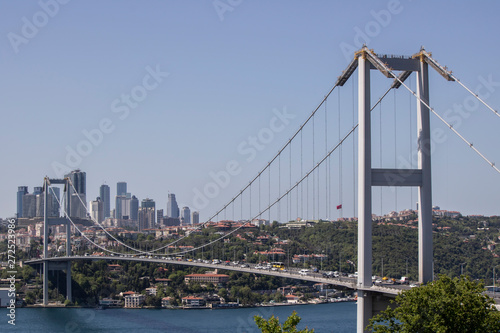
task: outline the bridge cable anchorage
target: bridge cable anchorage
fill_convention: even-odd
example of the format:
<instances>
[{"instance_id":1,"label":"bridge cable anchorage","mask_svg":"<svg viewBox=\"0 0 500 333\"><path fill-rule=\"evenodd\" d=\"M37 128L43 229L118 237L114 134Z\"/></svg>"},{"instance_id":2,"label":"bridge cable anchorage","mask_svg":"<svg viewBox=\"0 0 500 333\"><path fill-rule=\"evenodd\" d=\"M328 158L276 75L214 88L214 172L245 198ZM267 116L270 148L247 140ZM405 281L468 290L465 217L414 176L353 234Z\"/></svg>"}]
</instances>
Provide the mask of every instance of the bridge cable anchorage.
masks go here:
<instances>
[{"instance_id":1,"label":"bridge cable anchorage","mask_svg":"<svg viewBox=\"0 0 500 333\"><path fill-rule=\"evenodd\" d=\"M496 164L492 162L484 155L474 146L466 139L449 123L431 107L423 100L402 81L394 74L392 70L391 70L377 57L375 55L369 54L369 56L381 66L385 67L386 70L395 78L400 81L401 84L423 104L433 113L446 125L463 141L471 148L482 158L500 174L500 170L494 165Z\"/></svg>"},{"instance_id":2,"label":"bridge cable anchorage","mask_svg":"<svg viewBox=\"0 0 500 333\"><path fill-rule=\"evenodd\" d=\"M58 203L63 210L63 216L65 215L78 232L90 243L97 247L98 248L110 253L119 255L123 255L123 253L115 252L111 250L109 250L95 243L86 236L77 226L66 211L64 207L65 206L62 206L60 201L56 195L52 187L49 187L51 190ZM66 226L69 227L69 225Z\"/></svg>"},{"instance_id":3,"label":"bridge cable anchorage","mask_svg":"<svg viewBox=\"0 0 500 333\"><path fill-rule=\"evenodd\" d=\"M471 94L473 96L477 99L497 116L500 117L500 113L488 104L481 98L479 96L477 93L475 93L464 84L454 75L453 75L451 71L441 65L433 58L432 58L431 54L425 51L422 51L426 58L425 58L427 63L428 62L432 67L437 68L438 68L440 73L443 72L450 78L453 79L450 81L455 81Z\"/></svg>"}]
</instances>

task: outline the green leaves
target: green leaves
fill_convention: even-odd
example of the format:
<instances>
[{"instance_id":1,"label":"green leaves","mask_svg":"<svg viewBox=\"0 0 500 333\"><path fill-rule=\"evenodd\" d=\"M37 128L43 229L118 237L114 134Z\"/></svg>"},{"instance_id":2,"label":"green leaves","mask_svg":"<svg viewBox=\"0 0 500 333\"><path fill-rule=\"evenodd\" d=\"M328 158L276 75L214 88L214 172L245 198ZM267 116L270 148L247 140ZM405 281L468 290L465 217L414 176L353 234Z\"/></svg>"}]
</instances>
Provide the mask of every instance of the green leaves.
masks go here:
<instances>
[{"instance_id":1,"label":"green leaves","mask_svg":"<svg viewBox=\"0 0 500 333\"><path fill-rule=\"evenodd\" d=\"M255 321L262 333L313 333L315 329L311 330L308 330L307 327L303 330L297 331L296 327L299 323L301 319L294 310L291 315L287 319L282 327L279 322L279 318L272 316L269 320L265 320L262 316L254 316Z\"/></svg>"},{"instance_id":2,"label":"green leaves","mask_svg":"<svg viewBox=\"0 0 500 333\"><path fill-rule=\"evenodd\" d=\"M393 309L389 308L377 316L371 319L369 327L374 332L410 332L429 333L440 332L444 333L465 332L485 333L500 332L500 312L493 307L494 302L491 298L483 294L484 290L483 284L471 280L464 276L452 279L442 274L439 279L424 286L405 291L396 297L395 302L399 307Z\"/></svg>"}]
</instances>

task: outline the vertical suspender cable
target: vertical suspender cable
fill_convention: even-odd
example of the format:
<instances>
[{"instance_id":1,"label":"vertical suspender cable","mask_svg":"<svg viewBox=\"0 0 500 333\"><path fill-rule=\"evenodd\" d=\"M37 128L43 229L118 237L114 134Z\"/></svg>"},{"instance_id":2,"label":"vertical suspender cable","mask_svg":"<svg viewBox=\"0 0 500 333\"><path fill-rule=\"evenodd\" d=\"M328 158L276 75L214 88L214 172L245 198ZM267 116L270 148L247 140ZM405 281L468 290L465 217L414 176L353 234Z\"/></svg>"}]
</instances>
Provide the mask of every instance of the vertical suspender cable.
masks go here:
<instances>
[{"instance_id":1,"label":"vertical suspender cable","mask_svg":"<svg viewBox=\"0 0 500 333\"><path fill-rule=\"evenodd\" d=\"M278 159L278 197L280 196L281 192L281 154L279 154ZM278 211L278 222L281 222L281 199L278 203L277 209Z\"/></svg>"},{"instance_id":2,"label":"vertical suspender cable","mask_svg":"<svg viewBox=\"0 0 500 333\"><path fill-rule=\"evenodd\" d=\"M394 168L397 168L397 117L397 104L396 91L394 88L394 95L393 93L394 99ZM397 205L398 203L398 189L399 188L395 187L395 210L397 213L398 209Z\"/></svg>"},{"instance_id":3,"label":"vertical suspender cable","mask_svg":"<svg viewBox=\"0 0 500 333\"><path fill-rule=\"evenodd\" d=\"M289 147L289 188L291 188L292 180L292 142ZM291 201L292 199L292 195L290 194L288 198L288 205L287 209L288 213L287 222L291 220L292 213L291 211L292 205Z\"/></svg>"},{"instance_id":4,"label":"vertical suspender cable","mask_svg":"<svg viewBox=\"0 0 500 333\"><path fill-rule=\"evenodd\" d=\"M258 209L260 213L261 210L261 176L259 176L258 187ZM261 218L260 214L259 216L259 220Z\"/></svg>"},{"instance_id":5,"label":"vertical suspender cable","mask_svg":"<svg viewBox=\"0 0 500 333\"><path fill-rule=\"evenodd\" d=\"M356 161L356 146L355 137L353 134L353 217L357 216L356 215L356 167L355 169ZM352 85L352 97L353 113L352 111L353 121L352 125L353 127L356 125L355 118L356 111L355 106L355 89L354 78L353 76Z\"/></svg>"},{"instance_id":6,"label":"vertical suspender cable","mask_svg":"<svg viewBox=\"0 0 500 333\"><path fill-rule=\"evenodd\" d=\"M328 173L328 160L326 164L325 162L325 217L328 221L329 218L328 209L329 196L328 198L328 186L329 182ZM327 154L328 150L328 134L327 103L327 98L325 101L325 155Z\"/></svg>"},{"instance_id":7,"label":"vertical suspender cable","mask_svg":"<svg viewBox=\"0 0 500 333\"><path fill-rule=\"evenodd\" d=\"M342 203L343 205L342 184L342 144L339 148L339 187L340 217L344 216L343 215L343 210ZM341 117L340 113L341 111L340 90L339 91L339 97L338 104L339 104L338 111L338 138L340 142L341 136L340 138L341 124Z\"/></svg>"},{"instance_id":8,"label":"vertical suspender cable","mask_svg":"<svg viewBox=\"0 0 500 333\"><path fill-rule=\"evenodd\" d=\"M380 102L379 111L380 109L379 128L380 136L379 140L380 148L379 146L380 151L379 156L380 168L382 168L383 160L383 155L382 150L383 152L382 137L382 102ZM380 190L380 216L383 216L383 189L381 185Z\"/></svg>"},{"instance_id":9,"label":"vertical suspender cable","mask_svg":"<svg viewBox=\"0 0 500 333\"><path fill-rule=\"evenodd\" d=\"M301 178L303 175L303 133L301 130L301 134L300 141L301 139L300 158L300 166L301 164L300 171ZM301 182L301 217L304 218L304 206L303 189L303 185Z\"/></svg>"},{"instance_id":10,"label":"vertical suspender cable","mask_svg":"<svg viewBox=\"0 0 500 333\"><path fill-rule=\"evenodd\" d=\"M268 186L269 184L268 191L268 206L271 202L271 167L269 167L268 170L269 170L268 175ZM269 208L269 221L271 224L271 211Z\"/></svg>"},{"instance_id":11,"label":"vertical suspender cable","mask_svg":"<svg viewBox=\"0 0 500 333\"><path fill-rule=\"evenodd\" d=\"M410 124L409 137L409 158L410 168L413 168L412 153L412 138L413 123L412 118L413 120L412 109L412 96L413 95L409 94L409 120ZM410 209L413 209L413 187L410 187ZM410 81L410 90L412 85L412 80L408 80Z\"/></svg>"},{"instance_id":12,"label":"vertical suspender cable","mask_svg":"<svg viewBox=\"0 0 500 333\"><path fill-rule=\"evenodd\" d=\"M315 202L316 191L315 190L316 186L315 172L313 172L313 176L312 181L313 184L312 189L312 215L313 221L315 218L315 211L316 207ZM315 162L315 116L313 116L312 123L312 166L314 166Z\"/></svg>"},{"instance_id":13,"label":"vertical suspender cable","mask_svg":"<svg viewBox=\"0 0 500 333\"><path fill-rule=\"evenodd\" d=\"M252 184L250 184L249 189L249 218L251 218L253 216L251 212L252 210L251 211L252 204L251 206L252 200Z\"/></svg>"}]
</instances>

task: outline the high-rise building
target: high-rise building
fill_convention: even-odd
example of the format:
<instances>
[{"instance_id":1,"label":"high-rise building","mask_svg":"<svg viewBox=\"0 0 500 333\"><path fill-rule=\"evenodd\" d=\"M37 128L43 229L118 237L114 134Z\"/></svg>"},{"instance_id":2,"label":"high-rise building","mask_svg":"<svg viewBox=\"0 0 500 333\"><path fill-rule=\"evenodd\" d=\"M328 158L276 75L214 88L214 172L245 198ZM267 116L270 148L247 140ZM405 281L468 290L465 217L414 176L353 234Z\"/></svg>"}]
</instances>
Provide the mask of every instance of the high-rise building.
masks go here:
<instances>
[{"instance_id":1,"label":"high-rise building","mask_svg":"<svg viewBox=\"0 0 500 333\"><path fill-rule=\"evenodd\" d=\"M192 212L192 216L191 223L194 224L198 224L199 222L199 213L198 211L194 211Z\"/></svg>"},{"instance_id":2,"label":"high-rise building","mask_svg":"<svg viewBox=\"0 0 500 333\"><path fill-rule=\"evenodd\" d=\"M26 194L28 194L28 187L26 186L20 186L18 187L17 196L17 218L22 218L23 216L23 196Z\"/></svg>"},{"instance_id":3,"label":"high-rise building","mask_svg":"<svg viewBox=\"0 0 500 333\"><path fill-rule=\"evenodd\" d=\"M123 210L122 205L123 207L123 202L126 198L126 196L122 195L117 195L115 198L115 218L118 219L122 219L123 213L122 215Z\"/></svg>"},{"instance_id":4,"label":"high-rise building","mask_svg":"<svg viewBox=\"0 0 500 333\"><path fill-rule=\"evenodd\" d=\"M34 197L36 197L36 205L35 216L37 217L44 216L44 208L45 210L44 203L44 194L38 194ZM49 204L50 206L50 201Z\"/></svg>"},{"instance_id":5,"label":"high-rise building","mask_svg":"<svg viewBox=\"0 0 500 333\"><path fill-rule=\"evenodd\" d=\"M152 223L150 227L154 227L156 222L155 218L156 218L155 200L147 198L142 200L141 205L142 208L152 208L153 212Z\"/></svg>"},{"instance_id":6,"label":"high-rise building","mask_svg":"<svg viewBox=\"0 0 500 333\"><path fill-rule=\"evenodd\" d=\"M139 231L141 231L145 229L154 228L155 210L154 208L150 207L140 207L138 211L138 226Z\"/></svg>"},{"instance_id":7,"label":"high-rise building","mask_svg":"<svg viewBox=\"0 0 500 333\"><path fill-rule=\"evenodd\" d=\"M65 175L65 177L69 178L72 184L70 185L68 190L70 195L69 206L68 208L68 201L66 204L66 210L70 217L86 218L87 214L85 206L86 198L86 173L81 171L78 169L73 171L69 174Z\"/></svg>"},{"instance_id":8,"label":"high-rise building","mask_svg":"<svg viewBox=\"0 0 500 333\"><path fill-rule=\"evenodd\" d=\"M139 205L139 201L135 195L134 194L130 200L130 220L138 221L138 213Z\"/></svg>"},{"instance_id":9,"label":"high-rise building","mask_svg":"<svg viewBox=\"0 0 500 333\"><path fill-rule=\"evenodd\" d=\"M90 201L89 206L90 212L90 216L93 220L99 222L97 223L102 223L104 220L104 206L102 200L98 196L95 201Z\"/></svg>"},{"instance_id":10,"label":"high-rise building","mask_svg":"<svg viewBox=\"0 0 500 333\"><path fill-rule=\"evenodd\" d=\"M103 204L103 210L104 218L110 217L111 206L110 205L110 188L108 185L104 184L100 186L100 197Z\"/></svg>"},{"instance_id":11,"label":"high-rise building","mask_svg":"<svg viewBox=\"0 0 500 333\"><path fill-rule=\"evenodd\" d=\"M34 187L34 189L33 194L35 195L42 194L43 190L43 187Z\"/></svg>"},{"instance_id":12,"label":"high-rise building","mask_svg":"<svg viewBox=\"0 0 500 333\"><path fill-rule=\"evenodd\" d=\"M48 211L47 213L49 217L59 216L60 189L57 187L49 187L47 195L48 195ZM39 217L44 216L45 207L44 203L45 199L45 193L43 192L36 195L36 212L35 216Z\"/></svg>"},{"instance_id":13,"label":"high-rise building","mask_svg":"<svg viewBox=\"0 0 500 333\"><path fill-rule=\"evenodd\" d=\"M124 195L126 195L127 191L127 183L125 182L118 182L117 185L117 196Z\"/></svg>"},{"instance_id":14,"label":"high-rise building","mask_svg":"<svg viewBox=\"0 0 500 333\"><path fill-rule=\"evenodd\" d=\"M131 194L129 193L124 194L126 195L122 195L116 196L116 218L121 219L130 219L131 213Z\"/></svg>"},{"instance_id":15,"label":"high-rise building","mask_svg":"<svg viewBox=\"0 0 500 333\"><path fill-rule=\"evenodd\" d=\"M176 201L175 194L171 193L168 194L167 211L167 216L170 217L178 218L179 216L179 209L178 205Z\"/></svg>"},{"instance_id":16,"label":"high-rise building","mask_svg":"<svg viewBox=\"0 0 500 333\"><path fill-rule=\"evenodd\" d=\"M163 224L164 212L164 210L163 209L159 209L158 208L157 213L156 223L161 224Z\"/></svg>"},{"instance_id":17,"label":"high-rise building","mask_svg":"<svg viewBox=\"0 0 500 333\"><path fill-rule=\"evenodd\" d=\"M23 210L22 215L25 218L31 218L36 216L36 195L27 193L22 198L22 206Z\"/></svg>"},{"instance_id":18,"label":"high-rise building","mask_svg":"<svg viewBox=\"0 0 500 333\"><path fill-rule=\"evenodd\" d=\"M52 217L61 215L60 214L60 204L61 200L60 193L60 188L58 187L52 186L54 187L49 187L49 194L48 192L49 198L49 205L50 203L49 210L49 216L53 216Z\"/></svg>"},{"instance_id":19,"label":"high-rise building","mask_svg":"<svg viewBox=\"0 0 500 333\"><path fill-rule=\"evenodd\" d=\"M190 210L188 206L187 208L186 206L182 208L181 213L181 219L183 219L183 223L184 225L188 225L191 224L190 214Z\"/></svg>"}]
</instances>

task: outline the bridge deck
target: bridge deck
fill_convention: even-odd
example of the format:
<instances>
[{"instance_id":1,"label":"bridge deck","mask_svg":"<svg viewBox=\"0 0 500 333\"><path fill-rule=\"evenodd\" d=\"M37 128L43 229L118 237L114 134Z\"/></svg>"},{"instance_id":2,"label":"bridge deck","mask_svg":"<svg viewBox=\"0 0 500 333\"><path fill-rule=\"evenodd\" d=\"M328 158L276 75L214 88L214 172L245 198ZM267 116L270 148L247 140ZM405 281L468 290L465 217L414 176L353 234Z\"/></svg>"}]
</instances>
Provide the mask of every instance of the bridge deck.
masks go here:
<instances>
[{"instance_id":1,"label":"bridge deck","mask_svg":"<svg viewBox=\"0 0 500 333\"><path fill-rule=\"evenodd\" d=\"M80 260L103 260L114 261L118 260L123 261L148 262L152 263L167 264L201 267L223 270L227 270L273 276L329 284L344 287L355 290L365 290L393 297L405 289L409 289L409 286L401 285L374 285L370 288L358 288L356 278L343 277L335 278L323 277L321 273L315 273L311 272L306 275L299 274L300 268L289 268L285 271L266 269L256 269L254 264L249 264L249 267L241 267L241 265L228 265L224 263L216 264L181 260L183 261L152 258L123 257L109 256L72 256L70 257L57 257L45 259L37 259L25 261L25 264L35 265L36 264L42 264L45 260L49 262L62 262Z\"/></svg>"}]
</instances>

